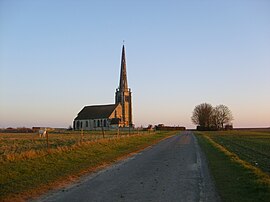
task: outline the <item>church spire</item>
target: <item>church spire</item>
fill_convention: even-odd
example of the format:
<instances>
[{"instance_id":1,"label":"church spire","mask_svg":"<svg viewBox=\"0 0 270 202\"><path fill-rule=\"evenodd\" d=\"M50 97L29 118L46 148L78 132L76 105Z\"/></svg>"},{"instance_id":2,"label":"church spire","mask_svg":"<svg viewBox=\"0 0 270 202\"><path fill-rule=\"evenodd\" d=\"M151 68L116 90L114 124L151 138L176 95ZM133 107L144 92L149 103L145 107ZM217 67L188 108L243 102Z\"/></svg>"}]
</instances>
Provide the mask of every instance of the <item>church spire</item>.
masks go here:
<instances>
[{"instance_id":1,"label":"church spire","mask_svg":"<svg viewBox=\"0 0 270 202\"><path fill-rule=\"evenodd\" d=\"M128 87L127 78L126 61L125 54L125 48L123 44L122 51L121 63L120 78L119 87L120 88L116 89L115 98L115 104L120 104L122 113L121 114L121 118L120 116L122 126L127 127L129 127L133 125L132 120L132 100L131 91Z\"/></svg>"},{"instance_id":2,"label":"church spire","mask_svg":"<svg viewBox=\"0 0 270 202\"><path fill-rule=\"evenodd\" d=\"M119 89L120 91L124 91L128 90L127 76L126 69L126 65L125 52L125 48L123 44L122 51L121 66L120 78Z\"/></svg>"}]
</instances>

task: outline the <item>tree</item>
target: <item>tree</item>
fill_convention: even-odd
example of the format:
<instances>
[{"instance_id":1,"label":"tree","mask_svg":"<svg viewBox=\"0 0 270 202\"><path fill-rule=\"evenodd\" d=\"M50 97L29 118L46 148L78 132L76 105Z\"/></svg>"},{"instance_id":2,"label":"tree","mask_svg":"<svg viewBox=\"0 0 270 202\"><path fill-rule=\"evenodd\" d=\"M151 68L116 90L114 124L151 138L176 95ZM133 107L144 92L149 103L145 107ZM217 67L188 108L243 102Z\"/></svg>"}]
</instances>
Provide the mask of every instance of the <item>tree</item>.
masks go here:
<instances>
[{"instance_id":1,"label":"tree","mask_svg":"<svg viewBox=\"0 0 270 202\"><path fill-rule=\"evenodd\" d=\"M211 117L213 108L211 104L206 103L202 103L202 104L196 106L193 112L191 119L194 124L198 125L203 129L209 129L211 125Z\"/></svg>"},{"instance_id":2,"label":"tree","mask_svg":"<svg viewBox=\"0 0 270 202\"><path fill-rule=\"evenodd\" d=\"M194 124L198 125L198 130L215 130L224 129L226 125L230 125L232 128L231 122L233 119L233 117L231 112L227 106L221 104L213 108L210 104L206 103L202 103L202 104L196 106L193 112L191 119Z\"/></svg>"},{"instance_id":3,"label":"tree","mask_svg":"<svg viewBox=\"0 0 270 202\"><path fill-rule=\"evenodd\" d=\"M213 122L214 125L217 126L217 129L224 129L224 125L226 124L230 124L230 123L233 119L232 113L231 113L230 109L226 106L221 104L221 105L216 106L213 110L213 114L214 114L212 118Z\"/></svg>"}]
</instances>

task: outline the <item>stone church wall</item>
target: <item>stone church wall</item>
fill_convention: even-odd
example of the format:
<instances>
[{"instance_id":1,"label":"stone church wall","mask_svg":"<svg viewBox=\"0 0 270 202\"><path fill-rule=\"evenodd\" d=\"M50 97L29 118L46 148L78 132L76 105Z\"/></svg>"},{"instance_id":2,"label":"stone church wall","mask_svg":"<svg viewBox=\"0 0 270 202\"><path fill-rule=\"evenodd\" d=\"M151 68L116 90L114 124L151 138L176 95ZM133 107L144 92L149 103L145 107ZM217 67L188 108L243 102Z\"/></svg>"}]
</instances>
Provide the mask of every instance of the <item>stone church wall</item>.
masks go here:
<instances>
[{"instance_id":1,"label":"stone church wall","mask_svg":"<svg viewBox=\"0 0 270 202\"><path fill-rule=\"evenodd\" d=\"M107 119L91 119L87 120L75 120L74 123L74 130L82 130L80 129L87 130L91 130L101 128L106 128L110 127L109 122L109 120Z\"/></svg>"}]
</instances>

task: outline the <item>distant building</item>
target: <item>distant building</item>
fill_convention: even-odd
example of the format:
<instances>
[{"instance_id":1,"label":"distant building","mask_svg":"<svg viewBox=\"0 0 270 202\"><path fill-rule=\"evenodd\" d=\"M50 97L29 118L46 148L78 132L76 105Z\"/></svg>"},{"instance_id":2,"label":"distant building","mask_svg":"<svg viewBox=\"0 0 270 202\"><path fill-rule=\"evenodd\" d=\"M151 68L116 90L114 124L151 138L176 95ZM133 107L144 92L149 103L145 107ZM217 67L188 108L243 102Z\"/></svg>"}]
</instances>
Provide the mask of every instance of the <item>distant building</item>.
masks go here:
<instances>
[{"instance_id":1,"label":"distant building","mask_svg":"<svg viewBox=\"0 0 270 202\"><path fill-rule=\"evenodd\" d=\"M182 126L166 126L163 124L159 124L155 126L155 129L158 130L167 130L165 131L172 130L186 130L186 128Z\"/></svg>"},{"instance_id":2,"label":"distant building","mask_svg":"<svg viewBox=\"0 0 270 202\"><path fill-rule=\"evenodd\" d=\"M73 124L73 128L76 130L82 130L80 129L87 130L99 129L103 128L106 129L120 127L133 127L132 116L132 104L131 91L128 87L126 65L125 52L125 48L123 44L122 51L121 63L120 80L119 86L116 90L115 97L115 104L103 105L85 106L78 114L76 118L74 119Z\"/></svg>"}]
</instances>

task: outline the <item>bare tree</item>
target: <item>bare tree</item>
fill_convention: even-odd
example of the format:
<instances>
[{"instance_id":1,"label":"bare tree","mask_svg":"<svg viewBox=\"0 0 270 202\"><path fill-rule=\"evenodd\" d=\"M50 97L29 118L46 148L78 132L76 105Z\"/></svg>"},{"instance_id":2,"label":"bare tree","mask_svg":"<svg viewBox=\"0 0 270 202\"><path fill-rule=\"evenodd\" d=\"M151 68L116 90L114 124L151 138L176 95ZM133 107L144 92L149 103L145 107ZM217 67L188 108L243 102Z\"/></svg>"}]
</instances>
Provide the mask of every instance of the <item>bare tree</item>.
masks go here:
<instances>
[{"instance_id":1,"label":"bare tree","mask_svg":"<svg viewBox=\"0 0 270 202\"><path fill-rule=\"evenodd\" d=\"M233 119L232 113L231 113L230 109L226 106L221 104L221 105L216 106L213 111L215 112L212 114L216 114L215 121L218 125L217 129L221 128L224 129L224 125L226 124L230 124L230 123Z\"/></svg>"},{"instance_id":2,"label":"bare tree","mask_svg":"<svg viewBox=\"0 0 270 202\"><path fill-rule=\"evenodd\" d=\"M231 112L227 106L221 104L213 108L210 104L206 103L202 103L202 104L196 106L193 112L191 119L194 124L198 125L198 130L215 130L224 129L225 125L231 125L231 121L233 120L233 117Z\"/></svg>"},{"instance_id":3,"label":"bare tree","mask_svg":"<svg viewBox=\"0 0 270 202\"><path fill-rule=\"evenodd\" d=\"M211 122L211 117L213 108L211 104L206 103L202 103L202 104L196 106L193 112L191 119L194 124L198 125L203 128L210 128Z\"/></svg>"},{"instance_id":4,"label":"bare tree","mask_svg":"<svg viewBox=\"0 0 270 202\"><path fill-rule=\"evenodd\" d=\"M211 127L214 129L220 129L220 124L221 126L220 121L220 113L218 109L217 108L216 106L214 109L213 107L211 118Z\"/></svg>"}]
</instances>

